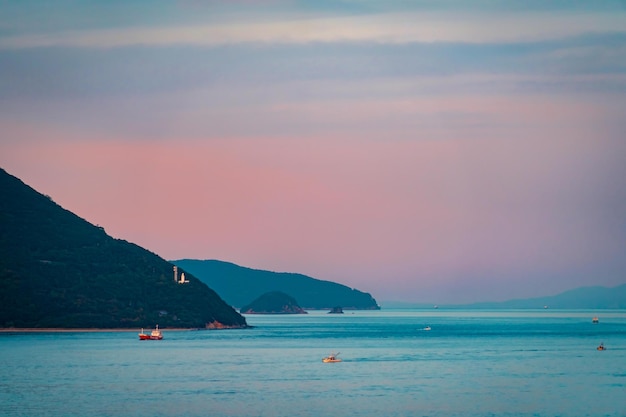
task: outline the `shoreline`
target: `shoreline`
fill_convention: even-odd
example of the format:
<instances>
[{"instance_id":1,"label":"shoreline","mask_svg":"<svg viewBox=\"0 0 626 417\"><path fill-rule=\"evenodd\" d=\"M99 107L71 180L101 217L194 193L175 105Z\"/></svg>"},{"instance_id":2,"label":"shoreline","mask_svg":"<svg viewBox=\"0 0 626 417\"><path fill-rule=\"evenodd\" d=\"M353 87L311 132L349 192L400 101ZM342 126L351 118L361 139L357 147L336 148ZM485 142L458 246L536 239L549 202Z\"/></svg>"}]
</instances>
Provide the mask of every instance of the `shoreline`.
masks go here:
<instances>
[{"instance_id":1,"label":"shoreline","mask_svg":"<svg viewBox=\"0 0 626 417\"><path fill-rule=\"evenodd\" d=\"M142 328L0 328L0 333L73 333L89 333L112 332L140 332ZM174 331L178 332L183 331L189 331L206 330L199 328L159 328L163 331ZM150 331L150 328L144 328L142 329Z\"/></svg>"}]
</instances>

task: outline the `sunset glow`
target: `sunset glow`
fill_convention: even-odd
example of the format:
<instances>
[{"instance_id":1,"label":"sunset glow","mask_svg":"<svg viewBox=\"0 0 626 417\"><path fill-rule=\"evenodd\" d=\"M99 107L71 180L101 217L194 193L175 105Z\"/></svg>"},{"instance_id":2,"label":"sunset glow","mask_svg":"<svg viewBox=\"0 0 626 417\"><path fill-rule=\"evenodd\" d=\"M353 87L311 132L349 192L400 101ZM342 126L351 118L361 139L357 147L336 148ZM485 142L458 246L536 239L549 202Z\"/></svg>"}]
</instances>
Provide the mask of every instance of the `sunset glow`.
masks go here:
<instances>
[{"instance_id":1,"label":"sunset glow","mask_svg":"<svg viewBox=\"0 0 626 417\"><path fill-rule=\"evenodd\" d=\"M521 9L503 4L452 2L341 2L312 6L302 2L135 2L131 5L32 2L4 4L0 42L0 166L72 212L104 228L111 236L134 242L167 259L219 259L254 268L301 273L371 292L376 299L439 303L501 300L553 294L582 285L621 285L626 279L626 10L622 2L529 3Z\"/></svg>"}]
</instances>

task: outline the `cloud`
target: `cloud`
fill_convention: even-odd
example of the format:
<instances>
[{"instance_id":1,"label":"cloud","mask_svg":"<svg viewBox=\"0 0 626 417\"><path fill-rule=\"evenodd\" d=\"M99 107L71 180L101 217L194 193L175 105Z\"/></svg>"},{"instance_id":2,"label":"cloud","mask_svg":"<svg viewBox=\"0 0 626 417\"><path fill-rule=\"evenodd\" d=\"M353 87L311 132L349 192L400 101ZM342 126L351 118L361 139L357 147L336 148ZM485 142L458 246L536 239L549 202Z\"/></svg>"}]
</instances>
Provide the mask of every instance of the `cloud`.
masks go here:
<instances>
[{"instance_id":1,"label":"cloud","mask_svg":"<svg viewBox=\"0 0 626 417\"><path fill-rule=\"evenodd\" d=\"M142 27L65 31L37 34L8 35L0 39L0 49L10 49L52 47L107 48L141 45L148 46L189 45L217 46L244 43L265 43L296 44L316 42L371 42L396 44L422 42L503 43L520 42L530 42L571 37L589 33L624 32L624 15L619 13L572 13L557 15L523 12L512 14L465 12L417 12L338 17L290 18L272 21L243 21L222 22L208 25L174 26Z\"/></svg>"}]
</instances>

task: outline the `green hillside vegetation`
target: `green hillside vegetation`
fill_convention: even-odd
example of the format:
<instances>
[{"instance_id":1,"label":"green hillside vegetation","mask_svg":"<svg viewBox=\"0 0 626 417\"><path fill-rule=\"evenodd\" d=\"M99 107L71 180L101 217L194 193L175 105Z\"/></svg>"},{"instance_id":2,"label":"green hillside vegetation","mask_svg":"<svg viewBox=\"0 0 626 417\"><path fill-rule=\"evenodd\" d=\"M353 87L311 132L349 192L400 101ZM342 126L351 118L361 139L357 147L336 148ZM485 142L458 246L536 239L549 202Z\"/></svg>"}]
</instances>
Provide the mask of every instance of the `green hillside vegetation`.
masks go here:
<instances>
[{"instance_id":1,"label":"green hillside vegetation","mask_svg":"<svg viewBox=\"0 0 626 417\"><path fill-rule=\"evenodd\" d=\"M197 260L185 259L171 262L190 272L218 292L226 302L236 307L244 306L264 293L279 290L296 298L304 309L330 309L340 305L343 309L353 309L366 310L379 309L377 302L371 295L338 283L316 279L298 273L282 273L251 269L239 266L231 263L214 260Z\"/></svg>"},{"instance_id":2,"label":"green hillside vegetation","mask_svg":"<svg viewBox=\"0 0 626 417\"><path fill-rule=\"evenodd\" d=\"M0 327L65 328L149 328L157 324L163 327L199 328L211 323L219 323L229 327L245 327L245 319L209 288L190 273L185 274L190 283L180 284L174 282L173 265L156 255L134 244L108 236L103 228L95 226L59 206L48 197L37 192L0 168L0 287Z\"/></svg>"},{"instance_id":3,"label":"green hillside vegetation","mask_svg":"<svg viewBox=\"0 0 626 417\"><path fill-rule=\"evenodd\" d=\"M247 314L306 314L306 312L300 307L295 299L287 294L279 291L273 291L262 295L247 305L241 308L240 312Z\"/></svg>"}]
</instances>

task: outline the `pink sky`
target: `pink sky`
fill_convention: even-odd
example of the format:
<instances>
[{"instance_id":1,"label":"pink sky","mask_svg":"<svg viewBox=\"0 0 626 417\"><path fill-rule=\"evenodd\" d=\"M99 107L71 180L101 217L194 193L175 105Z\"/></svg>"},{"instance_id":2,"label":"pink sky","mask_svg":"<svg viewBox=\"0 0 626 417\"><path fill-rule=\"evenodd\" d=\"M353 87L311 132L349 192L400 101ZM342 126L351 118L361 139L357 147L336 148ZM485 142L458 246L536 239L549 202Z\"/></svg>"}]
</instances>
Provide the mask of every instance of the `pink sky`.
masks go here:
<instances>
[{"instance_id":1,"label":"pink sky","mask_svg":"<svg viewBox=\"0 0 626 417\"><path fill-rule=\"evenodd\" d=\"M177 139L157 141L109 138L76 139L71 132L33 131L23 134L17 127L14 136L27 136L31 139L14 143L2 152L8 159L5 168L54 200L89 221L103 226L110 235L140 244L167 259L189 258L226 260L254 268L298 272L364 289L383 299L421 300L436 297L462 298L455 291L467 291L464 276L479 280L478 290L486 284L498 290L513 288L506 278L511 275L541 284L541 289L525 289L527 295L542 295L571 286L595 283L586 274L566 283L549 281L564 270L577 272L622 255L621 234L602 215L612 188L608 181L621 172L611 172L624 150L624 143L607 138L594 138L569 127L555 129L549 137L517 134L510 138L462 138L380 141L348 137ZM542 105L536 112L524 106L519 118L546 120ZM590 117L583 105L560 110L573 119L580 106L586 119ZM472 109L498 116L498 105ZM502 107L515 108L519 104L500 102ZM553 111L555 120L566 118ZM531 277L538 270L541 277Z\"/></svg>"},{"instance_id":2,"label":"pink sky","mask_svg":"<svg viewBox=\"0 0 626 417\"><path fill-rule=\"evenodd\" d=\"M571 26L580 10L566 16L545 9L521 14L505 11L435 11L437 31L417 30L403 24L402 9L347 15L321 7L305 33L297 30L303 10L288 10L284 16L227 13L216 19L217 9L202 23L202 11L165 13L171 24L99 22L97 29L65 27L82 20L51 17L49 33L30 33L17 23L10 34L0 38L0 59L7 63L0 72L0 166L63 206L116 237L134 242L167 259L219 259L254 268L301 273L368 291L377 299L440 303L500 300L548 295L584 285L617 285L626 282L626 112L626 81L623 37L617 35L615 12L598 10L581 26ZM498 16L512 28L506 34L478 23ZM553 24L531 32L525 23L552 20ZM469 12L462 34L454 24ZM255 9L249 3L238 3L242 10ZM314 28L327 27L323 36Z\"/></svg>"}]
</instances>

